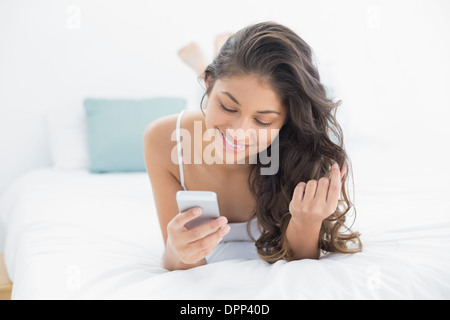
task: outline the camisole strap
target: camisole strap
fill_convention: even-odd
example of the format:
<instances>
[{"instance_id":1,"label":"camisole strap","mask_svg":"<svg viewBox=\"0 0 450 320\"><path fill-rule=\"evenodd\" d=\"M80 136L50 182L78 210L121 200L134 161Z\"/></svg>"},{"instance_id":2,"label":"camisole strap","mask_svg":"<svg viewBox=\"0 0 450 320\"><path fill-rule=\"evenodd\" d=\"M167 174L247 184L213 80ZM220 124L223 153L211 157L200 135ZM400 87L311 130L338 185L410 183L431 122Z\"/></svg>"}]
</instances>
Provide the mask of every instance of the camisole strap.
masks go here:
<instances>
[{"instance_id":1,"label":"camisole strap","mask_svg":"<svg viewBox=\"0 0 450 320\"><path fill-rule=\"evenodd\" d=\"M187 190L186 189L184 182L184 176L183 167L182 154L181 137L180 128L182 116L185 110L182 110L179 114L177 119L176 128L177 149L178 157L178 161L180 178L180 182L183 189L183 190Z\"/></svg>"}]
</instances>

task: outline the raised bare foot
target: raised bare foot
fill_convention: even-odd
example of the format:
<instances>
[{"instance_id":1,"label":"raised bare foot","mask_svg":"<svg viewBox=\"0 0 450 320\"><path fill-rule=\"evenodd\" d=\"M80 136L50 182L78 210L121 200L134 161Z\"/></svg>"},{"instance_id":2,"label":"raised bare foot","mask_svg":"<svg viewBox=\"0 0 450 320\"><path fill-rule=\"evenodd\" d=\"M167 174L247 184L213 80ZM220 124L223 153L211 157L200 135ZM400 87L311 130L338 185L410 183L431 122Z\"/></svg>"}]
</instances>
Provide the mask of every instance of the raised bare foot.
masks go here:
<instances>
[{"instance_id":1,"label":"raised bare foot","mask_svg":"<svg viewBox=\"0 0 450 320\"><path fill-rule=\"evenodd\" d=\"M197 44L193 42L186 46L182 48L178 51L178 54L182 60L194 70L198 76L202 75L208 64L208 61L200 48Z\"/></svg>"}]
</instances>

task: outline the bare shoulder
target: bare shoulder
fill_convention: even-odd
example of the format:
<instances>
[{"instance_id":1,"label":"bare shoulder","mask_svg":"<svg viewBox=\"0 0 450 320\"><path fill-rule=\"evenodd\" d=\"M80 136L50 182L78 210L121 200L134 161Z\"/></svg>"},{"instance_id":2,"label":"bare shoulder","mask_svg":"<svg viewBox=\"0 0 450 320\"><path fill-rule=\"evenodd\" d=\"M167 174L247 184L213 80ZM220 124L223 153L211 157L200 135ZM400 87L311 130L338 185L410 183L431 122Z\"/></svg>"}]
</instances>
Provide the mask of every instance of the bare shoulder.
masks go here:
<instances>
[{"instance_id":1,"label":"bare shoulder","mask_svg":"<svg viewBox=\"0 0 450 320\"><path fill-rule=\"evenodd\" d=\"M174 147L176 147L175 130L176 129L177 113L159 118L148 124L144 132L144 153L147 165L147 171L151 168L159 168L157 169L165 168L172 172L170 164L171 152Z\"/></svg>"},{"instance_id":2,"label":"bare shoulder","mask_svg":"<svg viewBox=\"0 0 450 320\"><path fill-rule=\"evenodd\" d=\"M151 163L153 168L166 168L175 175L178 170L178 166L176 161L171 161L174 155L173 153L176 147L176 125L178 114L173 114L159 118L151 122L146 128L144 132L144 149L146 161L149 165ZM201 111L193 110L188 110L184 112L180 127L187 130L192 133L193 129L193 122L199 118L201 114Z\"/></svg>"},{"instance_id":3,"label":"bare shoulder","mask_svg":"<svg viewBox=\"0 0 450 320\"><path fill-rule=\"evenodd\" d=\"M146 128L144 132L144 141L146 144L149 143L155 146L159 147L163 147L167 146L169 141L176 143L175 137L175 133L176 125L178 114L173 114L171 115L165 116L157 119L151 122ZM200 120L202 115L201 111L193 110L189 110L184 112L181 123L181 128L188 130L190 133L193 129L193 125L192 125L195 120Z\"/></svg>"},{"instance_id":4,"label":"bare shoulder","mask_svg":"<svg viewBox=\"0 0 450 320\"><path fill-rule=\"evenodd\" d=\"M151 182L157 212L164 241L167 239L167 225L179 211L175 200L176 196L176 192L182 189L180 182L176 143L176 124L178 115L176 114L159 118L148 125L144 132L144 151L146 168ZM185 126L189 126L191 116L189 112L185 112L181 122L181 128L185 128Z\"/></svg>"},{"instance_id":5,"label":"bare shoulder","mask_svg":"<svg viewBox=\"0 0 450 320\"><path fill-rule=\"evenodd\" d=\"M173 115L168 115L157 119L148 124L144 132L144 141L147 145L147 143L161 145L167 145L167 140L171 140L172 133L175 129L178 114L171 114Z\"/></svg>"}]
</instances>

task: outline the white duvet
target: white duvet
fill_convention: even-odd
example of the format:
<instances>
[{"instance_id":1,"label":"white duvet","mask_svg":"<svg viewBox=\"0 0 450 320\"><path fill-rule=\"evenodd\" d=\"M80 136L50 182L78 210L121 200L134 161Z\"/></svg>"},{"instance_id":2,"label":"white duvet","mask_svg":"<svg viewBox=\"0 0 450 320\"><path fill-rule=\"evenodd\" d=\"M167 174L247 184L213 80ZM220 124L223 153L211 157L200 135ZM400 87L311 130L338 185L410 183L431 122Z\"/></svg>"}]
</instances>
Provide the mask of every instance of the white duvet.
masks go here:
<instances>
[{"instance_id":1,"label":"white duvet","mask_svg":"<svg viewBox=\"0 0 450 320\"><path fill-rule=\"evenodd\" d=\"M320 259L289 262L280 261L272 265L260 260L228 260L184 271L167 272L161 265L163 245L149 181L146 173L91 174L84 170L67 170L52 168L43 168L28 172L12 183L0 200L0 216L6 235L4 252L8 271L13 283L12 299L450 299L450 220L448 176L440 167L444 160L412 157L415 152L371 146L352 154L355 179L355 204L357 208L357 219L353 229L362 232L363 252L351 255L331 254ZM426 170L418 170L417 163L423 160Z\"/></svg>"}]
</instances>

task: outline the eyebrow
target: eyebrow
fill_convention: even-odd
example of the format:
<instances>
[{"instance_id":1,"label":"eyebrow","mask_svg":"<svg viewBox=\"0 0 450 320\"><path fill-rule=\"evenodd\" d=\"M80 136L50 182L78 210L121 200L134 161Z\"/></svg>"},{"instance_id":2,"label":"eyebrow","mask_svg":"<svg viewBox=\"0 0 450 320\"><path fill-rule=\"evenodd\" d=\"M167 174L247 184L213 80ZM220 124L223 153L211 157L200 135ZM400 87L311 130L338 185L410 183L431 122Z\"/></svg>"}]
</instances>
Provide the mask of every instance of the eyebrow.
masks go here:
<instances>
[{"instance_id":1,"label":"eyebrow","mask_svg":"<svg viewBox=\"0 0 450 320\"><path fill-rule=\"evenodd\" d=\"M226 95L234 102L240 107L241 107L241 105L236 98L232 96L229 92L225 91L219 91L222 93ZM272 110L266 110L262 111L255 111L258 113L263 114L267 114L274 113L280 115L280 113L276 111Z\"/></svg>"}]
</instances>

